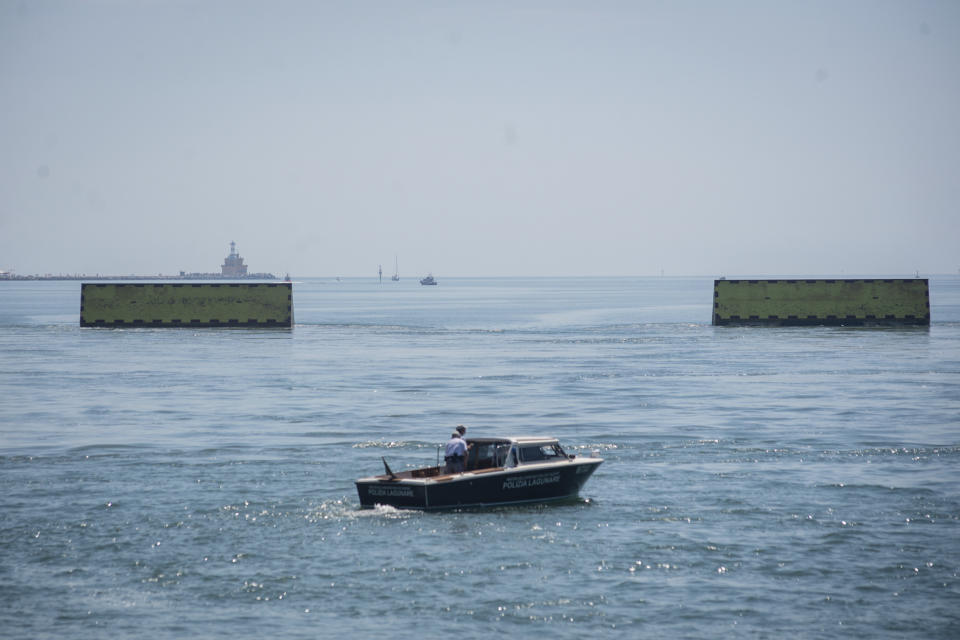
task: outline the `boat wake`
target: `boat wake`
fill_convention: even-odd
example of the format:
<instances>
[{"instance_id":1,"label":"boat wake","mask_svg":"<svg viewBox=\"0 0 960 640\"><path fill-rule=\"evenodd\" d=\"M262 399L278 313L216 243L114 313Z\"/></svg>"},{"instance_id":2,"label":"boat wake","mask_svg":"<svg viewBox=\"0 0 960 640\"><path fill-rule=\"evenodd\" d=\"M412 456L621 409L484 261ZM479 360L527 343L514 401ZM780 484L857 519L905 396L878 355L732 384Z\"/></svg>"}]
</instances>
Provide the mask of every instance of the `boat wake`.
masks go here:
<instances>
[{"instance_id":1,"label":"boat wake","mask_svg":"<svg viewBox=\"0 0 960 640\"><path fill-rule=\"evenodd\" d=\"M392 506L378 504L371 508L361 508L357 503L344 499L324 501L310 511L306 517L312 523L364 519L368 518L379 519L405 519L419 515L416 511L399 509Z\"/></svg>"}]
</instances>

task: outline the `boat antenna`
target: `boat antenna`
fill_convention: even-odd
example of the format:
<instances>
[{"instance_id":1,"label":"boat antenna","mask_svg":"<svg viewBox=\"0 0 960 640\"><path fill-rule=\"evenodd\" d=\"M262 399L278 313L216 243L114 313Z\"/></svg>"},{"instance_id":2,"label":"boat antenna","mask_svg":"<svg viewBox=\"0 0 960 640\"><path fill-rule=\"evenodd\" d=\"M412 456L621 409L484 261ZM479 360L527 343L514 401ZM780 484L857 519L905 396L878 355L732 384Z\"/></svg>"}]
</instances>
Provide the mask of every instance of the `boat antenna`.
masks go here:
<instances>
[{"instance_id":1,"label":"boat antenna","mask_svg":"<svg viewBox=\"0 0 960 640\"><path fill-rule=\"evenodd\" d=\"M397 479L396 475L390 468L385 458L382 455L382 459L384 466L386 474L392 479Z\"/></svg>"}]
</instances>

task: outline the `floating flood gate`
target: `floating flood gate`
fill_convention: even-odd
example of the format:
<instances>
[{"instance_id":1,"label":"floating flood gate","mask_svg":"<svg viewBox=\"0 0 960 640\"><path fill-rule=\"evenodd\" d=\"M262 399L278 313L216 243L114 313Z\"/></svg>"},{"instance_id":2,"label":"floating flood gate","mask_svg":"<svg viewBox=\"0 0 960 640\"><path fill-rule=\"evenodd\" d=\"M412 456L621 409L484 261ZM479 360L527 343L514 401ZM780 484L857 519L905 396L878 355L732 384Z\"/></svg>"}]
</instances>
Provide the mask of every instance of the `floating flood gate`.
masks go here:
<instances>
[{"instance_id":1,"label":"floating flood gate","mask_svg":"<svg viewBox=\"0 0 960 640\"><path fill-rule=\"evenodd\" d=\"M292 327L293 320L292 301L292 282L276 283L132 283L112 284L82 283L80 325L87 327Z\"/></svg>"},{"instance_id":2,"label":"floating flood gate","mask_svg":"<svg viewBox=\"0 0 960 640\"><path fill-rule=\"evenodd\" d=\"M911 325L930 326L929 283L928 279L840 279L818 280L721 280L714 281L714 302L713 325L808 326L813 325L836 326L896 326Z\"/></svg>"}]
</instances>

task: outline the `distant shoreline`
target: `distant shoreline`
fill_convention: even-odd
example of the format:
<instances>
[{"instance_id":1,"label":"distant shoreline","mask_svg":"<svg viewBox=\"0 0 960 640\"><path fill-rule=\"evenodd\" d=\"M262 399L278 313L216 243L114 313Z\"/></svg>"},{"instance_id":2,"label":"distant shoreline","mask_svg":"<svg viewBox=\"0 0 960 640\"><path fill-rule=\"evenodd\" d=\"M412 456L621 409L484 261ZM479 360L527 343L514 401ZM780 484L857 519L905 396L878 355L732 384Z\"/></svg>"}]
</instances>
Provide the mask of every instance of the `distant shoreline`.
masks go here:
<instances>
[{"instance_id":1,"label":"distant shoreline","mask_svg":"<svg viewBox=\"0 0 960 640\"><path fill-rule=\"evenodd\" d=\"M87 280L92 281L99 280L108 281L147 280L274 280L278 279L274 274L266 273L249 274L241 276L226 276L215 273L190 273L177 275L98 275L22 275L0 274L0 281L72 281Z\"/></svg>"}]
</instances>

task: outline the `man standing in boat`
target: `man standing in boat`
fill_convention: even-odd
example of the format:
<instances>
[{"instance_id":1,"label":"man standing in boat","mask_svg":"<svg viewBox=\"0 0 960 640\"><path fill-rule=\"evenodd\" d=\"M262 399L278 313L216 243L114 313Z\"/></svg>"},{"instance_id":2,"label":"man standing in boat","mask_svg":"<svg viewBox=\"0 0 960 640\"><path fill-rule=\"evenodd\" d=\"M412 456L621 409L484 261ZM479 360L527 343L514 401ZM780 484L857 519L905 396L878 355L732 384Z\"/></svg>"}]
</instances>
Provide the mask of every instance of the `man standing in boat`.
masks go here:
<instances>
[{"instance_id":1,"label":"man standing in boat","mask_svg":"<svg viewBox=\"0 0 960 640\"><path fill-rule=\"evenodd\" d=\"M462 435L466 429L463 425L458 425L457 429L451 434L451 438L446 445L445 452L445 473L460 473L464 471L464 465L467 453L467 443L463 440Z\"/></svg>"}]
</instances>

